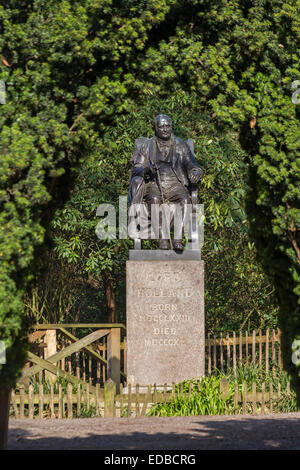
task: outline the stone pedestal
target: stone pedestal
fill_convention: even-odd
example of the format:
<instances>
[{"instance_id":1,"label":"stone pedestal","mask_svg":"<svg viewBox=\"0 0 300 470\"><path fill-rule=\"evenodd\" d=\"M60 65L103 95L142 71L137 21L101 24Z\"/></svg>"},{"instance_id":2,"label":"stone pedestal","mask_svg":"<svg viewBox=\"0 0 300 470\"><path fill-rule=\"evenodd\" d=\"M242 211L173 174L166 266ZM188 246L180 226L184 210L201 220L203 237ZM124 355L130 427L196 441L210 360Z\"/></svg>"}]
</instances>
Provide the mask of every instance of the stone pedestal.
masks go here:
<instances>
[{"instance_id":1,"label":"stone pedestal","mask_svg":"<svg viewBox=\"0 0 300 470\"><path fill-rule=\"evenodd\" d=\"M160 260L142 261L127 261L126 267L127 283L127 373L128 383L143 385L154 384L158 385L176 383L188 379L203 376L205 372L204 298L204 262L200 260Z\"/></svg>"}]
</instances>

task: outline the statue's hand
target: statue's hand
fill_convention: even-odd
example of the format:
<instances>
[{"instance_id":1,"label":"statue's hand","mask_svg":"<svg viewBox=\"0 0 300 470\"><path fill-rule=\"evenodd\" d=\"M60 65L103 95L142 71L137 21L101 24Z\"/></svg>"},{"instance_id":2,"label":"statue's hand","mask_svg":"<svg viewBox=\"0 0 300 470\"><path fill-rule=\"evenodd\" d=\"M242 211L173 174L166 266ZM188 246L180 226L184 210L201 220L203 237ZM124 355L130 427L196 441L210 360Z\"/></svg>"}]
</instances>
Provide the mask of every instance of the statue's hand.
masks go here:
<instances>
[{"instance_id":1,"label":"statue's hand","mask_svg":"<svg viewBox=\"0 0 300 470\"><path fill-rule=\"evenodd\" d=\"M192 168L194 169L190 170L189 175L190 182L193 184L195 184L199 183L201 179L203 174L201 169L199 168Z\"/></svg>"},{"instance_id":2,"label":"statue's hand","mask_svg":"<svg viewBox=\"0 0 300 470\"><path fill-rule=\"evenodd\" d=\"M153 177L155 176L156 172L155 168L149 166L144 169L144 177L146 181L148 181Z\"/></svg>"}]
</instances>

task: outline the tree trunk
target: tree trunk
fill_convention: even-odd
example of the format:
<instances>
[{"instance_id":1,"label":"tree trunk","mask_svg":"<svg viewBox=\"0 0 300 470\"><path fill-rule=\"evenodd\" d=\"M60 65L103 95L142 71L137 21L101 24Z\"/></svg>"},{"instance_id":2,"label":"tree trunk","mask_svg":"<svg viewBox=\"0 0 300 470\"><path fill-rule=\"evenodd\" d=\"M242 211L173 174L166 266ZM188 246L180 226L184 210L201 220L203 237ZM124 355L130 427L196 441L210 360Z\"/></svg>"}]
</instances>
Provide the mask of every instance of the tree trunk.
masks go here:
<instances>
[{"instance_id":1,"label":"tree trunk","mask_svg":"<svg viewBox=\"0 0 300 470\"><path fill-rule=\"evenodd\" d=\"M7 445L8 429L9 410L10 406L10 390L4 389L0 395L0 450L5 450Z\"/></svg>"},{"instance_id":2,"label":"tree trunk","mask_svg":"<svg viewBox=\"0 0 300 470\"><path fill-rule=\"evenodd\" d=\"M116 323L117 321L116 307L115 300L115 295L113 285L113 277L109 269L105 269L103 272L103 280L105 288L105 292L106 300L108 311L108 322L111 323Z\"/></svg>"}]
</instances>

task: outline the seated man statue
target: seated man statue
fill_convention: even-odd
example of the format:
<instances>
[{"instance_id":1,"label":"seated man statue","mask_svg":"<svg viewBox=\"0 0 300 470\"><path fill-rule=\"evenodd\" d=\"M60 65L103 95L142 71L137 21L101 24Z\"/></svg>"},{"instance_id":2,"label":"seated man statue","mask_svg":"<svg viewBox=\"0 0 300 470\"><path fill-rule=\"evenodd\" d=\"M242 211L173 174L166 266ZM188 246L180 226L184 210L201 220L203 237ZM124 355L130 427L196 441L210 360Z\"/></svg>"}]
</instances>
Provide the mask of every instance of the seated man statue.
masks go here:
<instances>
[{"instance_id":1,"label":"seated man statue","mask_svg":"<svg viewBox=\"0 0 300 470\"><path fill-rule=\"evenodd\" d=\"M151 138L142 137L136 140L135 145L135 150L132 159L133 166L130 184L129 195L129 204L137 204L146 203L150 215L152 204L160 205L165 203L178 204L184 209L185 205L191 203L191 187L199 183L203 175L203 171L197 162L189 146L186 142L172 134L172 122L171 118L164 114L160 114L154 118L153 124L155 135ZM170 239L160 237L159 248L165 250L170 249ZM171 244L174 250L183 251L182 237L174 240Z\"/></svg>"}]
</instances>

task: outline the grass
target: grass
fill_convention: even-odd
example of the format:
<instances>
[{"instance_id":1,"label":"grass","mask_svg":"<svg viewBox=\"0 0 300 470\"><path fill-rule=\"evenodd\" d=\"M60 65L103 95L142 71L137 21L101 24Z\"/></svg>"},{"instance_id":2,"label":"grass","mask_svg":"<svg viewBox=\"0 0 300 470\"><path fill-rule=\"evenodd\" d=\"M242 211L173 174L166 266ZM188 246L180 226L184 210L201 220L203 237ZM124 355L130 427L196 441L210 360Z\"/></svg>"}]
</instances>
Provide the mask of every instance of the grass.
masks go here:
<instances>
[{"instance_id":1,"label":"grass","mask_svg":"<svg viewBox=\"0 0 300 470\"><path fill-rule=\"evenodd\" d=\"M233 387L229 392L228 396L223 399L220 395L220 382L223 377L210 376L199 380L186 381L182 382L182 388L183 394L181 394L181 384L178 384L175 389L176 395L174 399L154 405L148 413L147 416L186 416L209 415L221 415L227 413L230 408L227 401L232 398L234 391ZM191 387L191 393L188 393Z\"/></svg>"},{"instance_id":2,"label":"grass","mask_svg":"<svg viewBox=\"0 0 300 470\"><path fill-rule=\"evenodd\" d=\"M261 391L262 384L265 383L266 391L269 389L270 384L272 384L274 392L278 391L280 385L280 398L272 400L273 408L273 412L288 412L299 411L296 400L296 395L292 390L288 393L287 388L289 381L289 376L285 371L278 367L273 370L266 371L264 367L253 364L245 365L237 367L236 376L231 369L225 374L216 371L213 375L189 381L185 381L175 387L176 396L164 402L160 402L152 406L151 410L148 412L148 416L186 416L209 415L238 414L242 414L242 403L234 404L234 390L236 385L241 394L245 383L249 392L251 392L253 382L256 382L257 391ZM220 381L225 378L228 382L228 395L223 398L220 393ZM247 403L247 412L252 414L252 403ZM261 411L259 402L257 405L257 412ZM266 404L266 411L268 411L268 404Z\"/></svg>"}]
</instances>

